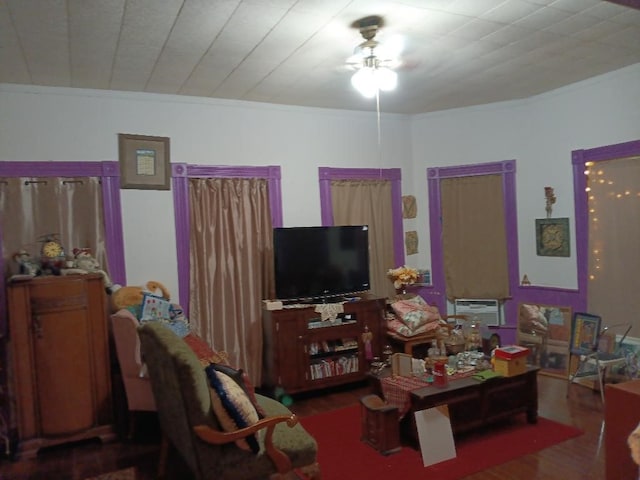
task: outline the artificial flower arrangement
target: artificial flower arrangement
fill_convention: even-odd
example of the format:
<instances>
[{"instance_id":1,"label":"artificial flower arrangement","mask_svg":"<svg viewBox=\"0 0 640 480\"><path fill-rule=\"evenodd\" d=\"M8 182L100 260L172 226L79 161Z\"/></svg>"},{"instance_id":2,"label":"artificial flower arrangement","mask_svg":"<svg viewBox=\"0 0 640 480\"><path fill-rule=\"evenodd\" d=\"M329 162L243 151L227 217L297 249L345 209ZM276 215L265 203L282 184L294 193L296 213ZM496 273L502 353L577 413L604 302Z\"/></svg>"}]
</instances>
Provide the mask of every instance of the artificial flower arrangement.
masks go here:
<instances>
[{"instance_id":1,"label":"artificial flower arrangement","mask_svg":"<svg viewBox=\"0 0 640 480\"><path fill-rule=\"evenodd\" d=\"M388 269L387 275L393 282L394 288L400 289L408 285L414 284L417 280L419 275L418 270L411 267L403 266L393 269Z\"/></svg>"}]
</instances>

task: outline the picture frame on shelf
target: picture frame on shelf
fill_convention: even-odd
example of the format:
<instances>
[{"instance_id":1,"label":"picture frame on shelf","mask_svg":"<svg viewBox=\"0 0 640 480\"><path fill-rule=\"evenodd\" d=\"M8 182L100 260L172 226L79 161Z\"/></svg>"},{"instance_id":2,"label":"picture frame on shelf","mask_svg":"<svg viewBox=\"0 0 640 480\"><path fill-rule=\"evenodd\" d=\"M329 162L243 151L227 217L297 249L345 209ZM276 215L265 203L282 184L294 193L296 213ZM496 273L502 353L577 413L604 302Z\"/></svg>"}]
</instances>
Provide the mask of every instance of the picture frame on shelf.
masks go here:
<instances>
[{"instance_id":1,"label":"picture frame on shelf","mask_svg":"<svg viewBox=\"0 0 640 480\"><path fill-rule=\"evenodd\" d=\"M171 177L170 162L170 137L162 137L128 134L118 134L120 174L120 187L124 189L169 190Z\"/></svg>"},{"instance_id":2,"label":"picture frame on shelf","mask_svg":"<svg viewBox=\"0 0 640 480\"><path fill-rule=\"evenodd\" d=\"M601 324L601 316L584 313L576 313L572 327L571 338L571 352L575 354L588 355L594 352L598 347Z\"/></svg>"}]
</instances>

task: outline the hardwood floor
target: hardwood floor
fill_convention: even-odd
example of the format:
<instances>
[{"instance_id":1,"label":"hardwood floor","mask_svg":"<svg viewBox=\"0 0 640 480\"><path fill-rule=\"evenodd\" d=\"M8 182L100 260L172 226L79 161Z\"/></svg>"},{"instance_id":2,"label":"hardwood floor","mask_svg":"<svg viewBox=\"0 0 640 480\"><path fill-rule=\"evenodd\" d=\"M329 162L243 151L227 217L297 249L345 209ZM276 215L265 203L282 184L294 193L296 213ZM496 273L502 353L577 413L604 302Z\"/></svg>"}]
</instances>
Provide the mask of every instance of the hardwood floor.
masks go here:
<instances>
[{"instance_id":1,"label":"hardwood floor","mask_svg":"<svg viewBox=\"0 0 640 480\"><path fill-rule=\"evenodd\" d=\"M579 385L572 385L567 399L567 382L563 379L540 375L538 379L539 399L539 415L562 423L574 425L586 432L580 436L539 452L467 477L468 480L575 480L604 479L603 407L598 393ZM48 479L80 480L103 473L135 466L137 471L136 480L151 480L156 478L160 431L154 414L142 414L137 417L137 434L134 441L119 441L103 445L98 441L84 442L72 445L68 444L41 451L34 460L13 461L6 459L0 460L0 480ZM306 416L354 404L363 395L369 392L368 386L359 384L324 392L296 396L290 409L300 416ZM192 478L174 450L170 455L168 479L186 480Z\"/></svg>"}]
</instances>

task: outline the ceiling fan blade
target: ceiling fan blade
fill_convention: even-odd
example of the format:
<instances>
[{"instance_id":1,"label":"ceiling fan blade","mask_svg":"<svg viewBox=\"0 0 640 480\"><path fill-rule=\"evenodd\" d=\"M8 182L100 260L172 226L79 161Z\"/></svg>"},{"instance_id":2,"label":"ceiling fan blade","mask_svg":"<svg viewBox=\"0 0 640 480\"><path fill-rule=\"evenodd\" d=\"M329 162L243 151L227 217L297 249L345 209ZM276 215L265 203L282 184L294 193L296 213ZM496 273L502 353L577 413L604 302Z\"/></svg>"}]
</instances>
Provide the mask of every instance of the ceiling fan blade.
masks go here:
<instances>
[{"instance_id":1,"label":"ceiling fan blade","mask_svg":"<svg viewBox=\"0 0 640 480\"><path fill-rule=\"evenodd\" d=\"M401 35L394 35L383 39L385 40L380 40L378 45L375 49L375 52L378 57L382 59L395 59L400 57L404 49L405 44L404 39Z\"/></svg>"}]
</instances>

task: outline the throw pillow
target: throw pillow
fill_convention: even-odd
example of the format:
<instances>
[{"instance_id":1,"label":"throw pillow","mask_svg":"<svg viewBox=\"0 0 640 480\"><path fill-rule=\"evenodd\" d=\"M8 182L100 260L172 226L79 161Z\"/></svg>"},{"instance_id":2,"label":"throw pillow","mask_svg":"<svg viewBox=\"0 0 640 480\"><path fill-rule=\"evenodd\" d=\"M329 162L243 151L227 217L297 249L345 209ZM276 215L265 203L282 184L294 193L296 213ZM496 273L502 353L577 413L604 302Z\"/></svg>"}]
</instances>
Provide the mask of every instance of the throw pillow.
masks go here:
<instances>
[{"instance_id":1,"label":"throw pillow","mask_svg":"<svg viewBox=\"0 0 640 480\"><path fill-rule=\"evenodd\" d=\"M143 323L150 321L156 321L160 322L165 326L170 329L177 335L182 338L186 336L189 332L189 325L186 321L186 317L176 314L175 311L182 312L182 309L177 305L175 306L165 299L145 292L141 306L141 311L140 322Z\"/></svg>"},{"instance_id":2,"label":"throw pillow","mask_svg":"<svg viewBox=\"0 0 640 480\"><path fill-rule=\"evenodd\" d=\"M258 414L259 418L264 418L266 414L257 401L255 394L255 390L247 374L241 369L236 369L227 364L211 363L211 366L217 371L226 374L236 382L250 399Z\"/></svg>"},{"instance_id":3,"label":"throw pillow","mask_svg":"<svg viewBox=\"0 0 640 480\"><path fill-rule=\"evenodd\" d=\"M422 326L430 322L439 322L440 316L437 307L428 305L422 297L416 296L408 299L404 299L393 302L391 306L397 316L411 331L415 331Z\"/></svg>"},{"instance_id":4,"label":"throw pillow","mask_svg":"<svg viewBox=\"0 0 640 480\"><path fill-rule=\"evenodd\" d=\"M239 385L229 375L216 370L213 364L204 368L210 383L210 393L213 411L224 431L231 432L255 424L259 419L258 414L249 397ZM257 454L260 448L256 435L251 435L236 442L239 447Z\"/></svg>"},{"instance_id":5,"label":"throw pillow","mask_svg":"<svg viewBox=\"0 0 640 480\"><path fill-rule=\"evenodd\" d=\"M225 365L234 370L238 370L241 372L242 380L245 390L251 399L260 415L264 418L265 414L262 408L258 403L255 394L255 388L246 372L240 369L235 369L229 364L227 352L221 351L219 352L212 349L207 342L195 333L191 332L183 338L196 355L202 365L205 367L211 364ZM235 378L232 374L231 376Z\"/></svg>"},{"instance_id":6,"label":"throw pillow","mask_svg":"<svg viewBox=\"0 0 640 480\"><path fill-rule=\"evenodd\" d=\"M170 302L163 298L151 294L145 293L142 300L141 321L146 321L169 320L170 318L169 312L170 308Z\"/></svg>"}]
</instances>

